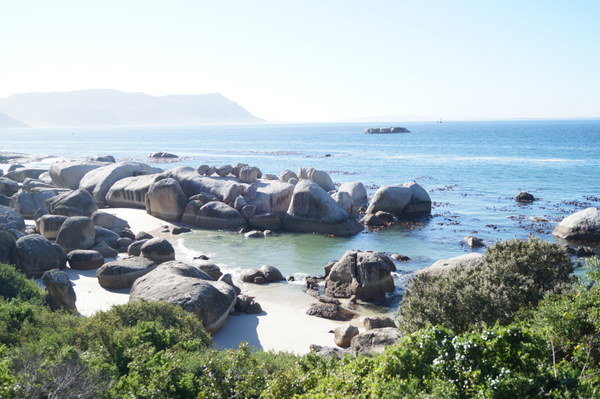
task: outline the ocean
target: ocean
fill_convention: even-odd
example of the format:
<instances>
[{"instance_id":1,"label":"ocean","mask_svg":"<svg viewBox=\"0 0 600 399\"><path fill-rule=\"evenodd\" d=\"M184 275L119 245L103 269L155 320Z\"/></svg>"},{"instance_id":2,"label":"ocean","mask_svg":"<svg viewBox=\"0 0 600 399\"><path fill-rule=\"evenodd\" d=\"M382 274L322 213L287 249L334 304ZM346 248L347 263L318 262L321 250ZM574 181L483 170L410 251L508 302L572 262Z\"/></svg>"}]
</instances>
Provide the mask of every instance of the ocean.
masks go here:
<instances>
[{"instance_id":1,"label":"ocean","mask_svg":"<svg viewBox=\"0 0 600 399\"><path fill-rule=\"evenodd\" d=\"M178 166L220 165L241 162L257 166L265 173L279 174L282 170L310 166L327 171L335 182L362 181L372 196L378 186L416 181L428 191L433 202L432 217L415 224L402 224L375 232L366 231L350 238L331 238L319 235L288 233L262 239L246 239L241 235L230 232L200 230L172 238L174 242L192 256L204 254L213 262L233 271L268 264L276 266L285 274L318 275L323 273L323 266L351 249L383 251L409 256L411 261L397 263L399 280L409 272L428 266L434 261L474 251L460 242L465 236L474 235L484 240L488 245L500 240L533 236L553 241L552 229L563 217L589 206L600 206L600 120L567 120L563 121L532 121L413 123L392 124L407 127L412 133L385 135L365 135L364 128L389 125L357 123L331 124L270 124L230 126L57 129L0 129L0 150L40 155L39 164L48 165L60 159L74 159L110 154L121 160L141 161L166 169ZM147 156L157 150L176 154L180 157L170 163L158 163ZM515 203L514 196L521 191L530 191L538 200L530 204Z\"/></svg>"}]
</instances>

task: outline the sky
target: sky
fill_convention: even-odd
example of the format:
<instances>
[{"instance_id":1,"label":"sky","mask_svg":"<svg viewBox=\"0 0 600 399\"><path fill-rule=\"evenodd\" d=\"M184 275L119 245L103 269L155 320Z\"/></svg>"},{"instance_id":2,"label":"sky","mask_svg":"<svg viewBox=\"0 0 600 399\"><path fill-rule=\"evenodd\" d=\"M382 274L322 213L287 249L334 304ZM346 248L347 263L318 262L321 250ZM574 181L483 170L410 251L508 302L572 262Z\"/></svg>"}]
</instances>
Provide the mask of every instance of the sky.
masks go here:
<instances>
[{"instance_id":1,"label":"sky","mask_svg":"<svg viewBox=\"0 0 600 399\"><path fill-rule=\"evenodd\" d=\"M264 119L275 122L349 121L367 118L397 120L459 120L600 117L600 1L508 0L438 0L301 0L142 0L0 0L0 99L15 93L80 90L93 88L140 92L154 95L220 93Z\"/></svg>"}]
</instances>

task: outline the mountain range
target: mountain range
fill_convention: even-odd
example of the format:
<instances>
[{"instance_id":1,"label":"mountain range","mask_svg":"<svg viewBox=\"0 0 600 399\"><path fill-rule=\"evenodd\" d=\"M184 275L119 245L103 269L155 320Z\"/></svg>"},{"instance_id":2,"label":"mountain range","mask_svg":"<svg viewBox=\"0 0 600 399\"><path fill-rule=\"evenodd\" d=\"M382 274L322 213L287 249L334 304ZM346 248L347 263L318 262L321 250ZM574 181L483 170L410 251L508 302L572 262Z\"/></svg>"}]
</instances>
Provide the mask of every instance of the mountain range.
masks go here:
<instances>
[{"instance_id":1,"label":"mountain range","mask_svg":"<svg viewBox=\"0 0 600 399\"><path fill-rule=\"evenodd\" d=\"M265 121L253 115L241 106L218 93L191 95L177 95L153 96L141 93L128 93L107 89L95 89L66 92L59 92L16 94L0 100L0 127L94 127L117 126L167 126L238 123L259 123Z\"/></svg>"}]
</instances>

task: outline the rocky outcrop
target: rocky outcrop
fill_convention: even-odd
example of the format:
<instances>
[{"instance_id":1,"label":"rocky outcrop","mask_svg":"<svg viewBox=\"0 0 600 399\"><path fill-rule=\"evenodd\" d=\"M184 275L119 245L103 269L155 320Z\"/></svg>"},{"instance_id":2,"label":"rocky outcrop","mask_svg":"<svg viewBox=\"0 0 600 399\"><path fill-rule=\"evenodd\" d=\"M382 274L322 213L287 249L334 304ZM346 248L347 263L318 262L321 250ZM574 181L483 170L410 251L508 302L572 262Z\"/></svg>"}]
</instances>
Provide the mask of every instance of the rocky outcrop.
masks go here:
<instances>
[{"instance_id":1,"label":"rocky outcrop","mask_svg":"<svg viewBox=\"0 0 600 399\"><path fill-rule=\"evenodd\" d=\"M272 213L279 217L283 216L288 209L291 201L294 190L294 186L290 184L276 180L262 180L252 184L252 189L246 189L245 195L248 204L255 206L256 215ZM255 189L252 194L249 192L253 189Z\"/></svg>"},{"instance_id":2,"label":"rocky outcrop","mask_svg":"<svg viewBox=\"0 0 600 399\"><path fill-rule=\"evenodd\" d=\"M54 310L62 309L69 311L76 312L76 295L68 276L64 271L54 269L48 271L43 274L41 279L47 291L46 302L49 307Z\"/></svg>"},{"instance_id":3,"label":"rocky outcrop","mask_svg":"<svg viewBox=\"0 0 600 399\"><path fill-rule=\"evenodd\" d=\"M463 239L464 243L471 248L478 248L485 247L485 244L483 240L477 237L473 236L468 236Z\"/></svg>"},{"instance_id":4,"label":"rocky outcrop","mask_svg":"<svg viewBox=\"0 0 600 399\"><path fill-rule=\"evenodd\" d=\"M230 311L236 303L236 293L234 288L222 281L211 281L206 279L206 275L193 266L178 262L166 262L151 272L136 280L132 287L130 295L130 301L146 300L165 301L175 304L192 313L200 320L207 331L213 333L219 330L225 322Z\"/></svg>"},{"instance_id":5,"label":"rocky outcrop","mask_svg":"<svg viewBox=\"0 0 600 399\"><path fill-rule=\"evenodd\" d=\"M60 194L46 201L46 203L49 213L54 214L68 216L90 216L98 209L96 201L88 191L84 189L78 189L73 191Z\"/></svg>"},{"instance_id":6,"label":"rocky outcrop","mask_svg":"<svg viewBox=\"0 0 600 399\"><path fill-rule=\"evenodd\" d=\"M173 178L179 182L183 191L188 198L198 194L205 194L216 198L217 200L232 204L236 197L244 194L246 186L235 179L227 177L223 178L219 177L210 178L199 175L193 168L185 167L169 170L166 175Z\"/></svg>"},{"instance_id":7,"label":"rocky outcrop","mask_svg":"<svg viewBox=\"0 0 600 399\"><path fill-rule=\"evenodd\" d=\"M147 174L149 175L144 175L128 177L122 179L113 184L106 195L106 202L108 206L112 207L145 208L145 199L151 185L154 184L161 174Z\"/></svg>"},{"instance_id":8,"label":"rocky outcrop","mask_svg":"<svg viewBox=\"0 0 600 399\"><path fill-rule=\"evenodd\" d=\"M390 212L400 218L411 218L430 215L431 211L431 199L427 192L419 185L413 181L400 186L396 185L389 185L380 187L374 195L370 205L367 209L367 214L374 214L380 211Z\"/></svg>"},{"instance_id":9,"label":"rocky outcrop","mask_svg":"<svg viewBox=\"0 0 600 399\"><path fill-rule=\"evenodd\" d=\"M357 299L369 301L384 301L386 292L392 292L395 288L391 272L396 270L393 262L386 254L381 252L361 251L350 250L346 252L339 261L334 264L326 278L324 291L328 295L334 297L348 298L355 295Z\"/></svg>"},{"instance_id":10,"label":"rocky outcrop","mask_svg":"<svg viewBox=\"0 0 600 399\"><path fill-rule=\"evenodd\" d=\"M251 314L258 314L262 313L262 308L260 304L256 301L254 297L247 295L241 294L237 296L236 303L234 308L236 312Z\"/></svg>"},{"instance_id":11,"label":"rocky outcrop","mask_svg":"<svg viewBox=\"0 0 600 399\"><path fill-rule=\"evenodd\" d=\"M85 161L75 161L77 162L56 163L51 166L49 170L49 174L55 187L77 190L82 179L88 172L106 165L106 162Z\"/></svg>"},{"instance_id":12,"label":"rocky outcrop","mask_svg":"<svg viewBox=\"0 0 600 399\"><path fill-rule=\"evenodd\" d=\"M469 254L462 255L444 260L440 260L425 268L418 271L417 273L427 273L438 274L446 272L458 267L475 267L483 264L483 255L479 253L471 253Z\"/></svg>"},{"instance_id":13,"label":"rocky outcrop","mask_svg":"<svg viewBox=\"0 0 600 399\"><path fill-rule=\"evenodd\" d=\"M47 271L53 269L60 269L64 268L64 261L61 253L52 242L41 236L36 234L20 237L15 244L15 262L18 269L31 278L39 278Z\"/></svg>"},{"instance_id":14,"label":"rocky outcrop","mask_svg":"<svg viewBox=\"0 0 600 399\"><path fill-rule=\"evenodd\" d=\"M13 196L13 203L16 209L22 214L24 218L33 219L42 215L49 213L46 202L61 192L60 190L49 189L31 193L24 191L19 192Z\"/></svg>"},{"instance_id":15,"label":"rocky outcrop","mask_svg":"<svg viewBox=\"0 0 600 399\"><path fill-rule=\"evenodd\" d=\"M600 211L598 208L590 207L586 209L575 213L563 219L553 231L553 235L566 240L594 243L600 243Z\"/></svg>"},{"instance_id":16,"label":"rocky outcrop","mask_svg":"<svg viewBox=\"0 0 600 399\"><path fill-rule=\"evenodd\" d=\"M204 205L197 201L190 201L186 206L180 222L205 228L218 229L223 229L236 230L240 228L245 227L247 223L243 216L235 209L222 202L212 201Z\"/></svg>"},{"instance_id":17,"label":"rocky outcrop","mask_svg":"<svg viewBox=\"0 0 600 399\"><path fill-rule=\"evenodd\" d=\"M83 216L74 216L66 219L61 226L56 237L56 243L62 247L67 253L75 249L89 249L93 247L95 242L96 237L95 226L91 218Z\"/></svg>"},{"instance_id":18,"label":"rocky outcrop","mask_svg":"<svg viewBox=\"0 0 600 399\"><path fill-rule=\"evenodd\" d=\"M143 276L156 268L157 264L149 259L141 257L129 257L131 258L120 259L106 263L97 270L96 275L98 282L103 288L110 289L120 289L131 288L135 280Z\"/></svg>"},{"instance_id":19,"label":"rocky outcrop","mask_svg":"<svg viewBox=\"0 0 600 399\"><path fill-rule=\"evenodd\" d=\"M519 192L515 197L515 201L522 203L528 203L532 202L536 200L534 196L531 194L527 192Z\"/></svg>"},{"instance_id":20,"label":"rocky outcrop","mask_svg":"<svg viewBox=\"0 0 600 399\"><path fill-rule=\"evenodd\" d=\"M163 171L145 164L132 162L128 163L119 162L106 165L90 171L83 177L80 183L80 188L85 189L91 193L99 205L104 206L106 202L106 195L112 186L118 181L127 177L149 174L158 173Z\"/></svg>"},{"instance_id":21,"label":"rocky outcrop","mask_svg":"<svg viewBox=\"0 0 600 399\"><path fill-rule=\"evenodd\" d=\"M330 234L341 236L351 236L361 231L364 227L349 216L350 215L336 203L326 191L318 185L310 180L302 180L295 186L290 205L283 219L282 227L287 230L313 233Z\"/></svg>"},{"instance_id":22,"label":"rocky outcrop","mask_svg":"<svg viewBox=\"0 0 600 399\"><path fill-rule=\"evenodd\" d=\"M276 282L284 280L284 278L280 271L274 266L264 265L257 269L252 268L244 269L240 272L240 279L244 282L256 284L265 284L271 282Z\"/></svg>"},{"instance_id":23,"label":"rocky outcrop","mask_svg":"<svg viewBox=\"0 0 600 399\"><path fill-rule=\"evenodd\" d=\"M351 215L356 216L360 208L367 204L367 191L365 186L360 182L354 181L356 182L348 182L343 184L339 187L338 192L343 193L348 193L352 201Z\"/></svg>"},{"instance_id":24,"label":"rocky outcrop","mask_svg":"<svg viewBox=\"0 0 600 399\"><path fill-rule=\"evenodd\" d=\"M378 128L366 128L364 132L366 134L381 134L400 133L411 133L409 132L411 131L404 127L382 127Z\"/></svg>"},{"instance_id":25,"label":"rocky outcrop","mask_svg":"<svg viewBox=\"0 0 600 399\"><path fill-rule=\"evenodd\" d=\"M150 187L146 196L145 205L147 213L160 219L178 222L180 221L185 208L188 201L187 197L183 192L180 185L177 180L170 178L166 178L153 183Z\"/></svg>"},{"instance_id":26,"label":"rocky outcrop","mask_svg":"<svg viewBox=\"0 0 600 399\"><path fill-rule=\"evenodd\" d=\"M387 347L397 343L400 337L400 331L396 328L387 327L389 328L381 328L372 330L359 334L352 338L350 348L351 353L355 356L362 355L372 356L373 355L383 353L386 348Z\"/></svg>"},{"instance_id":27,"label":"rocky outcrop","mask_svg":"<svg viewBox=\"0 0 600 399\"><path fill-rule=\"evenodd\" d=\"M25 222L23 216L19 212L12 208L6 206L0 205L0 231L4 231L8 230L13 229L23 232L25 231Z\"/></svg>"}]
</instances>

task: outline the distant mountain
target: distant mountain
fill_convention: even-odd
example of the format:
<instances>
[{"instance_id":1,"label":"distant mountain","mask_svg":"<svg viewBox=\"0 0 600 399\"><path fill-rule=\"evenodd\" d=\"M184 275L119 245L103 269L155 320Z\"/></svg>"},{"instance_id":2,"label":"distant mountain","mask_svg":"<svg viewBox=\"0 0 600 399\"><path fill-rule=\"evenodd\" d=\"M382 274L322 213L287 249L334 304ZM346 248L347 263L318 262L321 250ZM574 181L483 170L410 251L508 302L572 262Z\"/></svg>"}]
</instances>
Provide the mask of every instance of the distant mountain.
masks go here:
<instances>
[{"instance_id":1,"label":"distant mountain","mask_svg":"<svg viewBox=\"0 0 600 399\"><path fill-rule=\"evenodd\" d=\"M12 118L4 113L0 112L0 128L16 128L29 127L24 123L22 122Z\"/></svg>"},{"instance_id":2,"label":"distant mountain","mask_svg":"<svg viewBox=\"0 0 600 399\"><path fill-rule=\"evenodd\" d=\"M20 120L33 127L91 127L114 126L154 126L238 123L251 123L264 122L236 103L217 93L210 94L153 96L141 93L126 93L115 90L80 90L82 91L41 93L16 94L4 99L0 99L0 111Z\"/></svg>"}]
</instances>

